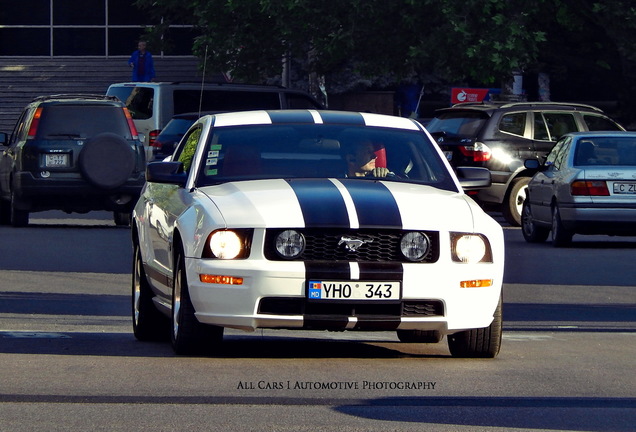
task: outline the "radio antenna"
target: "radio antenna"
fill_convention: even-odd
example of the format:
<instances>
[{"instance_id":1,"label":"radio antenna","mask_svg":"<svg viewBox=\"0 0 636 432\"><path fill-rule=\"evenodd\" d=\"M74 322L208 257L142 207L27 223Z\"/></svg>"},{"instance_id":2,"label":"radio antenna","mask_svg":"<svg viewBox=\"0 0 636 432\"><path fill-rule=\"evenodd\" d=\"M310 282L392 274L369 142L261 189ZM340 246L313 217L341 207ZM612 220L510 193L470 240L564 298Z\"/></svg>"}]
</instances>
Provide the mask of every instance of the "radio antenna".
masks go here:
<instances>
[{"instance_id":1,"label":"radio antenna","mask_svg":"<svg viewBox=\"0 0 636 432\"><path fill-rule=\"evenodd\" d=\"M198 116L201 117L202 107L202 102L204 90L205 77L208 52L208 46L210 45L206 45L204 59L203 71L202 78L201 87L200 98Z\"/></svg>"}]
</instances>

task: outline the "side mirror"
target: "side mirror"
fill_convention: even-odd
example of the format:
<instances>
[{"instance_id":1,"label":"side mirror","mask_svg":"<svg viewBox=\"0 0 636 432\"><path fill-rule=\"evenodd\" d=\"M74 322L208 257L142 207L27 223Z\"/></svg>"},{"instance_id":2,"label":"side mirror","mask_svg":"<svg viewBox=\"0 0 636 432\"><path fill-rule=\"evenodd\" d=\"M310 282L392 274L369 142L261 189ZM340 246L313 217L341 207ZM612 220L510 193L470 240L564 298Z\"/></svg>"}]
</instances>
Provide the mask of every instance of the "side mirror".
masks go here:
<instances>
[{"instance_id":1,"label":"side mirror","mask_svg":"<svg viewBox=\"0 0 636 432\"><path fill-rule=\"evenodd\" d=\"M459 181L463 189L467 191L483 189L489 187L491 184L491 173L487 168L477 167L458 167L456 170Z\"/></svg>"},{"instance_id":2,"label":"side mirror","mask_svg":"<svg viewBox=\"0 0 636 432\"><path fill-rule=\"evenodd\" d=\"M173 184L183 187L185 186L187 179L187 174L183 169L183 162L175 162L169 161L167 162L151 162L146 167L146 181L158 183Z\"/></svg>"},{"instance_id":3,"label":"side mirror","mask_svg":"<svg viewBox=\"0 0 636 432\"><path fill-rule=\"evenodd\" d=\"M541 165L537 159L528 159L524 161L524 167L528 169L534 170L538 170L539 169Z\"/></svg>"}]
</instances>

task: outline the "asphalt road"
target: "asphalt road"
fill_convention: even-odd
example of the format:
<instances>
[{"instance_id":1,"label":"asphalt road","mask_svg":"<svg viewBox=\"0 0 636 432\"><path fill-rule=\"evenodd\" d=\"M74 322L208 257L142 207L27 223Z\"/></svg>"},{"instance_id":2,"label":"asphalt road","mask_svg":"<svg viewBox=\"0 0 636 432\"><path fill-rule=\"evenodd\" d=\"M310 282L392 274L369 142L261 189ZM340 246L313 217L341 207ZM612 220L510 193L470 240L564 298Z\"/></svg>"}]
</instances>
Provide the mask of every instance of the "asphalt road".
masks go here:
<instances>
[{"instance_id":1,"label":"asphalt road","mask_svg":"<svg viewBox=\"0 0 636 432\"><path fill-rule=\"evenodd\" d=\"M518 228L505 228L507 250L504 303L504 339L501 354L494 360L451 359L445 342L433 345L401 344L393 333L349 333L266 331L251 333L227 331L224 352L215 358L175 357L167 343L140 343L131 335L130 312L130 229L113 226L109 214L95 213L79 217L49 212L33 215L29 228L0 227L0 431L208 431L213 430L246 431L632 431L636 430L636 380L634 372L636 353L636 238L576 237L573 247L564 249L525 244Z\"/></svg>"}]
</instances>

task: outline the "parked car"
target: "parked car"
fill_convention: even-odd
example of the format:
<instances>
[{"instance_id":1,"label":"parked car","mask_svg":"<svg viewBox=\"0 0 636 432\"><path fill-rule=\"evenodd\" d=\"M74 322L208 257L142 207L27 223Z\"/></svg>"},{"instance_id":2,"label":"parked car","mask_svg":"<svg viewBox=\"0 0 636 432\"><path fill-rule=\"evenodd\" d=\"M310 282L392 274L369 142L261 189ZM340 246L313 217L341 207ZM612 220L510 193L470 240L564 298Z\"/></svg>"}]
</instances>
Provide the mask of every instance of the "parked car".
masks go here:
<instances>
[{"instance_id":1,"label":"parked car","mask_svg":"<svg viewBox=\"0 0 636 432\"><path fill-rule=\"evenodd\" d=\"M545 102L489 103L462 103L449 108L438 110L437 116L427 125L427 129L438 142L452 166L481 166L490 169L492 177L492 185L478 192L477 199L480 203L499 206L507 222L514 226L520 226L522 205L525 198L528 181L533 173L523 166L526 159L542 159L551 150L558 138L569 132L584 131L621 131L623 127L603 113L600 109L588 105L568 103Z\"/></svg>"},{"instance_id":2,"label":"parked car","mask_svg":"<svg viewBox=\"0 0 636 432\"><path fill-rule=\"evenodd\" d=\"M191 126L170 160L148 164L147 183L133 213L132 234L134 250L133 291L133 332L138 340L162 339L168 332L176 353L190 353L218 349L225 327L252 331L259 328L395 331L404 342L438 342L446 335L452 355L464 357L495 357L499 350L502 330L501 303L504 251L502 228L462 191L462 182L470 187L484 187L491 179L486 168L457 168L464 179L458 180L439 149L419 123L410 119L375 114L304 110L225 113L202 117Z\"/></svg>"},{"instance_id":3,"label":"parked car","mask_svg":"<svg viewBox=\"0 0 636 432\"><path fill-rule=\"evenodd\" d=\"M206 111L222 112L261 109L319 109L323 106L307 93L278 86L267 86L221 83L204 83L164 82L137 82L133 83L116 83L109 86L107 95L116 96L125 103L130 111L138 131L145 136L146 156L149 161L153 159L155 140L162 130L175 114Z\"/></svg>"},{"instance_id":4,"label":"parked car","mask_svg":"<svg viewBox=\"0 0 636 432\"><path fill-rule=\"evenodd\" d=\"M3 133L0 139L0 223L22 226L28 225L30 213L53 209L81 213L96 210L113 211L115 223L119 225L129 225L130 214L138 198L145 179L144 171L146 163L143 147L127 108L117 98L100 95L53 95L38 97L25 107L11 135Z\"/></svg>"},{"instance_id":5,"label":"parked car","mask_svg":"<svg viewBox=\"0 0 636 432\"><path fill-rule=\"evenodd\" d=\"M570 243L574 234L636 235L636 132L588 132L568 134L562 137L547 157L545 164L541 165L534 159L527 161L525 165L531 169L539 169L528 184L528 196L524 203L522 215L522 232L527 242L544 242L550 235L553 246L564 246Z\"/></svg>"},{"instance_id":6,"label":"parked car","mask_svg":"<svg viewBox=\"0 0 636 432\"><path fill-rule=\"evenodd\" d=\"M213 114L210 112L203 112L200 114L197 112L193 113L187 113L174 115L172 118L162 130L156 138L152 146L154 150L153 159L156 160L162 160L167 157L172 155L180 140L195 121L204 115Z\"/></svg>"}]
</instances>

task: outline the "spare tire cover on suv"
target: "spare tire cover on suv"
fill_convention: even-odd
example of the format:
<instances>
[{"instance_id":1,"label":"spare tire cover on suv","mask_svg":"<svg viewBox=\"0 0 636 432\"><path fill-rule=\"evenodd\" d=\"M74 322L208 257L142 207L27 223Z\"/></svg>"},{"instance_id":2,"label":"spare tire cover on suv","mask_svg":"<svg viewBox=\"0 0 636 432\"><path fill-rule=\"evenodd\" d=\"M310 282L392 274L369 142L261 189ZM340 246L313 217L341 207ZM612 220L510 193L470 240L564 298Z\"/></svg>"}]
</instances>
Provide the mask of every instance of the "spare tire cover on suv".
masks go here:
<instances>
[{"instance_id":1,"label":"spare tire cover on suv","mask_svg":"<svg viewBox=\"0 0 636 432\"><path fill-rule=\"evenodd\" d=\"M79 157L79 166L83 175L89 182L98 187L105 189L112 189L120 186L125 183L130 176L135 166L135 154L127 141L121 136L111 133L102 133L88 140L84 145Z\"/></svg>"}]
</instances>

